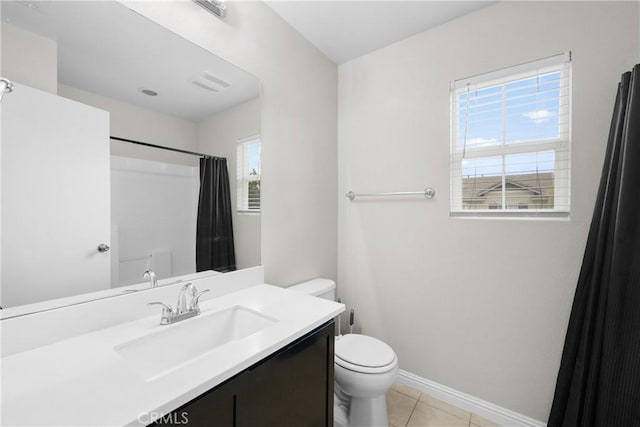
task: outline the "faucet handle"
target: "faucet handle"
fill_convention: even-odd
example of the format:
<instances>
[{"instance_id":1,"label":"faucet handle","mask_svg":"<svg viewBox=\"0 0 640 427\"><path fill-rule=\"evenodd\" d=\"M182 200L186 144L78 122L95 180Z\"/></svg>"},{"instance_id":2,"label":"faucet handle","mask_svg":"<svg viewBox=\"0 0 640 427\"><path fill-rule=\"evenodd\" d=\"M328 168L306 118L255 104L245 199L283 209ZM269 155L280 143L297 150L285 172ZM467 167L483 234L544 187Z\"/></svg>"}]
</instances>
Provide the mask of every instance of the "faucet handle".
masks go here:
<instances>
[{"instance_id":1,"label":"faucet handle","mask_svg":"<svg viewBox=\"0 0 640 427\"><path fill-rule=\"evenodd\" d=\"M210 289L206 289L204 290L196 293L193 297L189 306L190 311L191 310L195 310L199 312L199 298L205 293L210 291Z\"/></svg>"},{"instance_id":2,"label":"faucet handle","mask_svg":"<svg viewBox=\"0 0 640 427\"><path fill-rule=\"evenodd\" d=\"M191 296L192 299L196 295L197 291L196 287L191 283L185 283L182 287L179 293L177 302L176 309L177 314L181 314L187 312L191 306L187 304L187 295Z\"/></svg>"},{"instance_id":3,"label":"faucet handle","mask_svg":"<svg viewBox=\"0 0 640 427\"><path fill-rule=\"evenodd\" d=\"M169 317L173 314L173 310L171 306L162 302L151 302L147 304L148 306L159 305L163 307L162 313L162 317Z\"/></svg>"}]
</instances>

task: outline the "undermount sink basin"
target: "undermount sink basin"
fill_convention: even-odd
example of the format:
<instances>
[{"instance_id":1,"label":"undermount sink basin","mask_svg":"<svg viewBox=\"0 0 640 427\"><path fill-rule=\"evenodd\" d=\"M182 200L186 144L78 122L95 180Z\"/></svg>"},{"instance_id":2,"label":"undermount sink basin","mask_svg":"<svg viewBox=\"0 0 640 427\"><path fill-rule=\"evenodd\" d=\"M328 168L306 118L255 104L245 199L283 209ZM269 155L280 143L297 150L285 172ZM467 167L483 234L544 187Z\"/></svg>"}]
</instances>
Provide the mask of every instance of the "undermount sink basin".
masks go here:
<instances>
[{"instance_id":1,"label":"undermount sink basin","mask_svg":"<svg viewBox=\"0 0 640 427\"><path fill-rule=\"evenodd\" d=\"M222 345L239 340L257 332L277 322L276 320L241 306L235 306L224 310L208 314L204 313L198 316L172 325L158 326L158 331L117 346L114 349L126 362L146 380L150 380L165 374Z\"/></svg>"}]
</instances>

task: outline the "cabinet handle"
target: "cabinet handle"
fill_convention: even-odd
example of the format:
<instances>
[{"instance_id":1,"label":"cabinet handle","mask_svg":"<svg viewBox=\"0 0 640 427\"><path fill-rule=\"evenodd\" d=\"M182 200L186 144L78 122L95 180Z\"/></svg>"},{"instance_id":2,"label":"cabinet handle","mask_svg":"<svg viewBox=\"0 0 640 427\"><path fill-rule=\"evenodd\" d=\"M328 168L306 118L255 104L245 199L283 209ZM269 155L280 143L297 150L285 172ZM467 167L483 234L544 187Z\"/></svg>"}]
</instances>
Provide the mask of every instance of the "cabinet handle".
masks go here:
<instances>
[{"instance_id":1,"label":"cabinet handle","mask_svg":"<svg viewBox=\"0 0 640 427\"><path fill-rule=\"evenodd\" d=\"M98 252L102 253L107 252L110 250L110 247L107 245L103 243L100 243L97 248Z\"/></svg>"}]
</instances>

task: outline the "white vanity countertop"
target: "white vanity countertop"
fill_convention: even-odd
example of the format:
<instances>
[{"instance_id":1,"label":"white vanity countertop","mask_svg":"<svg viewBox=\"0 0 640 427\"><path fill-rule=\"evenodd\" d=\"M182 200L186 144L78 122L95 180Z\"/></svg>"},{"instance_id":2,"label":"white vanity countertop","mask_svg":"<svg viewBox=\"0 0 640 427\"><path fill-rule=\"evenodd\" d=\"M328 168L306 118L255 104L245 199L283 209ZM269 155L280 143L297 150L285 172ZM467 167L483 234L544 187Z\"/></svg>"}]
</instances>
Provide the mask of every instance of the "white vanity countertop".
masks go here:
<instances>
[{"instance_id":1,"label":"white vanity countertop","mask_svg":"<svg viewBox=\"0 0 640 427\"><path fill-rule=\"evenodd\" d=\"M162 328L170 328L193 319L166 326L159 326L160 310L157 315L84 334L52 344L2 358L1 372L2 376L1 424L8 426L102 426L149 425L151 413L166 414L249 367L287 344L292 342L333 318L344 310L344 305L269 285L261 284L209 300L201 303L202 316L234 306L243 306L279 321L249 336L214 349L166 374L151 380L144 380L113 348ZM185 333L184 340L200 339ZM181 342L168 342L167 346L179 346Z\"/></svg>"}]
</instances>

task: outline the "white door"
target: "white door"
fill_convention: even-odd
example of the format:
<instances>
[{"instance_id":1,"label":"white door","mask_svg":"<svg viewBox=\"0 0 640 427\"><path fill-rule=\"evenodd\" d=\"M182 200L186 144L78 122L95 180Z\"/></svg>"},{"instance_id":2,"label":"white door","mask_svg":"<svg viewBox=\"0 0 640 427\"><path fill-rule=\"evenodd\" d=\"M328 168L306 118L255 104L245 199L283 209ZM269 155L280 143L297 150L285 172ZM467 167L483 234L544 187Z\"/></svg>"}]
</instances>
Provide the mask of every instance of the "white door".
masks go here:
<instances>
[{"instance_id":1,"label":"white door","mask_svg":"<svg viewBox=\"0 0 640 427\"><path fill-rule=\"evenodd\" d=\"M1 243L1 304L4 308L101 290L110 288L110 252L100 252L97 247L101 244L109 245L110 227L109 113L95 108L17 83L13 92L5 95L1 105L1 176L2 182Z\"/></svg>"}]
</instances>

